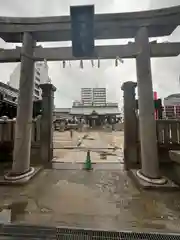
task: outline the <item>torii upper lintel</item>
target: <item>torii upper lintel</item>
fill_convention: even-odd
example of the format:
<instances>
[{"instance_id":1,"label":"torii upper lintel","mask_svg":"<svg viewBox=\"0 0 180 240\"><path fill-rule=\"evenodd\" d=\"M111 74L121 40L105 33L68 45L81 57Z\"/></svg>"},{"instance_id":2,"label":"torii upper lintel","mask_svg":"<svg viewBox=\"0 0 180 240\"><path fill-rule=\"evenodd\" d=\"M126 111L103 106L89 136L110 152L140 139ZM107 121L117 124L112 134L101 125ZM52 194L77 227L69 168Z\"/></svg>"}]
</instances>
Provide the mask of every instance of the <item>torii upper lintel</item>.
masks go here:
<instances>
[{"instance_id":1,"label":"torii upper lintel","mask_svg":"<svg viewBox=\"0 0 180 240\"><path fill-rule=\"evenodd\" d=\"M103 14L95 14L95 39L109 39L130 38L134 38L139 28L143 26L147 27L149 37L153 37L164 36L170 35L179 24L180 26L180 6L174 7L155 10L138 12L125 13ZM70 16L62 16L60 17L48 17L28 18L0 17L0 36L7 42L22 42L22 32L33 32L33 37L37 42L56 41L67 41L71 40L71 27Z\"/></svg>"}]
</instances>

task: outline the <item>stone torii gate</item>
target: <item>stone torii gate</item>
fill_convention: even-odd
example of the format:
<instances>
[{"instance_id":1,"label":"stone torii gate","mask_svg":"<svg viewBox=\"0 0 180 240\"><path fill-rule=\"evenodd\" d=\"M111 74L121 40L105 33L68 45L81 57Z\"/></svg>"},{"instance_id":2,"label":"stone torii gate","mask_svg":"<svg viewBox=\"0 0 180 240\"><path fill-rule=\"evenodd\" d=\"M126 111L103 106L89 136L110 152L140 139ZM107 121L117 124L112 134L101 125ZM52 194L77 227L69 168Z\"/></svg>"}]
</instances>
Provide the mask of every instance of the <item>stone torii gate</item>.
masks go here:
<instances>
[{"instance_id":1,"label":"stone torii gate","mask_svg":"<svg viewBox=\"0 0 180 240\"><path fill-rule=\"evenodd\" d=\"M167 57L180 55L180 43L149 43L149 37L157 37L170 35L180 23L180 6L170 8L157 10L131 13L103 14L95 15L95 39L106 39L135 38L135 42L126 45L110 46L102 46L96 47L92 59L109 59L118 57L123 58L136 58L138 92L139 98L139 112L140 134L141 150L142 168L138 176L146 181L158 183L157 182L164 183L164 180L160 178L156 142L156 129L154 115L151 69L150 60L151 57ZM69 16L61 17L29 18L14 18L0 17L0 37L7 42L23 43L22 48L10 49L0 49L0 62L16 62L21 61L21 68L20 87L16 125L12 172L9 178L21 179L26 175L31 174L30 163L31 131L32 105L33 78L34 62L46 59L47 61L64 60L78 60L73 57L71 48L44 48L36 46L36 42L57 41L66 41L71 40L71 25Z\"/></svg>"}]
</instances>

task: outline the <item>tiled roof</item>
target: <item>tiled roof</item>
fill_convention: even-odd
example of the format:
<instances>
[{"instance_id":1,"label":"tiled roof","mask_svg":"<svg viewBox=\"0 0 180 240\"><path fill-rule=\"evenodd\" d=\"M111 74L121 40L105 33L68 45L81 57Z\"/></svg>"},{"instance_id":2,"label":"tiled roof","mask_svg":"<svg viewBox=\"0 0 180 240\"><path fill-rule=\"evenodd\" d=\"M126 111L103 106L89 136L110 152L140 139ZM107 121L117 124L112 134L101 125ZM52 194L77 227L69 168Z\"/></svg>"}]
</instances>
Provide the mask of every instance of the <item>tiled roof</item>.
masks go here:
<instances>
[{"instance_id":1,"label":"tiled roof","mask_svg":"<svg viewBox=\"0 0 180 240\"><path fill-rule=\"evenodd\" d=\"M53 112L64 113L69 113L71 109L72 108L55 108L55 111Z\"/></svg>"},{"instance_id":2,"label":"tiled roof","mask_svg":"<svg viewBox=\"0 0 180 240\"><path fill-rule=\"evenodd\" d=\"M11 86L5 83L1 82L0 83L0 87L4 88L2 89L7 89L17 93L19 92L18 89L14 88Z\"/></svg>"},{"instance_id":3,"label":"tiled roof","mask_svg":"<svg viewBox=\"0 0 180 240\"><path fill-rule=\"evenodd\" d=\"M13 91L9 89L5 88L1 86L0 87L0 92L8 95L14 97L18 97L18 92Z\"/></svg>"},{"instance_id":4,"label":"tiled roof","mask_svg":"<svg viewBox=\"0 0 180 240\"><path fill-rule=\"evenodd\" d=\"M180 98L180 94L178 93L176 94L172 94L165 98L165 99L176 98Z\"/></svg>"},{"instance_id":5,"label":"tiled roof","mask_svg":"<svg viewBox=\"0 0 180 240\"><path fill-rule=\"evenodd\" d=\"M70 114L75 115L91 115L93 112L98 114L99 115L107 115L105 114L119 115L120 113L119 109L117 108L119 107L72 107L71 112L70 110Z\"/></svg>"}]
</instances>

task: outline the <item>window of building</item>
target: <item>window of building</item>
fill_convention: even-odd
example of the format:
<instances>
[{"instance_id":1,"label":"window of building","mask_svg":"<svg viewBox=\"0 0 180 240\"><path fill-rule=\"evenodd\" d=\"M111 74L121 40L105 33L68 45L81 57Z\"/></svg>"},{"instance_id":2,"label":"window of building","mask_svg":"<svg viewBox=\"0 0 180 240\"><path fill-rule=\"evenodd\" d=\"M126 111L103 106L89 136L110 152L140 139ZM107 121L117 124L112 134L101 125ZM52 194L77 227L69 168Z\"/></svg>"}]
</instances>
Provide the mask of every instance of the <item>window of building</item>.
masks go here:
<instances>
[{"instance_id":1,"label":"window of building","mask_svg":"<svg viewBox=\"0 0 180 240\"><path fill-rule=\"evenodd\" d=\"M176 106L175 109L176 118L180 118L180 106Z\"/></svg>"},{"instance_id":2,"label":"window of building","mask_svg":"<svg viewBox=\"0 0 180 240\"><path fill-rule=\"evenodd\" d=\"M37 70L36 69L36 74L40 76L40 72Z\"/></svg>"},{"instance_id":3,"label":"window of building","mask_svg":"<svg viewBox=\"0 0 180 240\"><path fill-rule=\"evenodd\" d=\"M38 80L36 81L40 82L40 78L37 76L36 75L35 80Z\"/></svg>"},{"instance_id":4,"label":"window of building","mask_svg":"<svg viewBox=\"0 0 180 240\"><path fill-rule=\"evenodd\" d=\"M35 89L34 91L35 95L39 96L39 91Z\"/></svg>"},{"instance_id":5,"label":"window of building","mask_svg":"<svg viewBox=\"0 0 180 240\"><path fill-rule=\"evenodd\" d=\"M34 96L34 100L39 100L39 97Z\"/></svg>"},{"instance_id":6,"label":"window of building","mask_svg":"<svg viewBox=\"0 0 180 240\"><path fill-rule=\"evenodd\" d=\"M39 89L39 84L35 83L35 88Z\"/></svg>"}]
</instances>

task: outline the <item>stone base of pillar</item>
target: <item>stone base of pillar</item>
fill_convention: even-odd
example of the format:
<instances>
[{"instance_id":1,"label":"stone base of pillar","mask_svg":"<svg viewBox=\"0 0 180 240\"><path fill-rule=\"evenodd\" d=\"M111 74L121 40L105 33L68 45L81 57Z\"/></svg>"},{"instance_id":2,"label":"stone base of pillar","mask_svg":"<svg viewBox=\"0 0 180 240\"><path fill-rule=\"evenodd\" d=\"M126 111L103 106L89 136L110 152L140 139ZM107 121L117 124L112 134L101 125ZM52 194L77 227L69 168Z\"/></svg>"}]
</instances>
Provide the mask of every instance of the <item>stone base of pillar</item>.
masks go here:
<instances>
[{"instance_id":1,"label":"stone base of pillar","mask_svg":"<svg viewBox=\"0 0 180 240\"><path fill-rule=\"evenodd\" d=\"M15 175L15 176L10 173L12 172L8 172L8 173L4 175L4 179L0 179L0 185L9 184L16 185L20 184L24 184L26 183L36 175L42 168L43 167L31 167L28 172L18 175Z\"/></svg>"},{"instance_id":2,"label":"stone base of pillar","mask_svg":"<svg viewBox=\"0 0 180 240\"><path fill-rule=\"evenodd\" d=\"M137 186L139 188L147 190L161 190L161 189L165 191L168 190L168 191L170 190L175 191L173 190L178 190L180 189L178 185L177 185L169 179L168 178L152 179L154 180L153 182L151 178L151 180L147 178L143 175L141 173L139 169L138 171L134 169L129 171L128 170L128 174L133 181ZM148 180L150 181L147 181Z\"/></svg>"},{"instance_id":3,"label":"stone base of pillar","mask_svg":"<svg viewBox=\"0 0 180 240\"><path fill-rule=\"evenodd\" d=\"M166 184L167 180L168 179L162 178L164 177L160 178L156 178L156 179L149 178L142 174L141 170L137 170L137 173L136 173L138 177L142 180L152 184L161 185Z\"/></svg>"}]
</instances>

